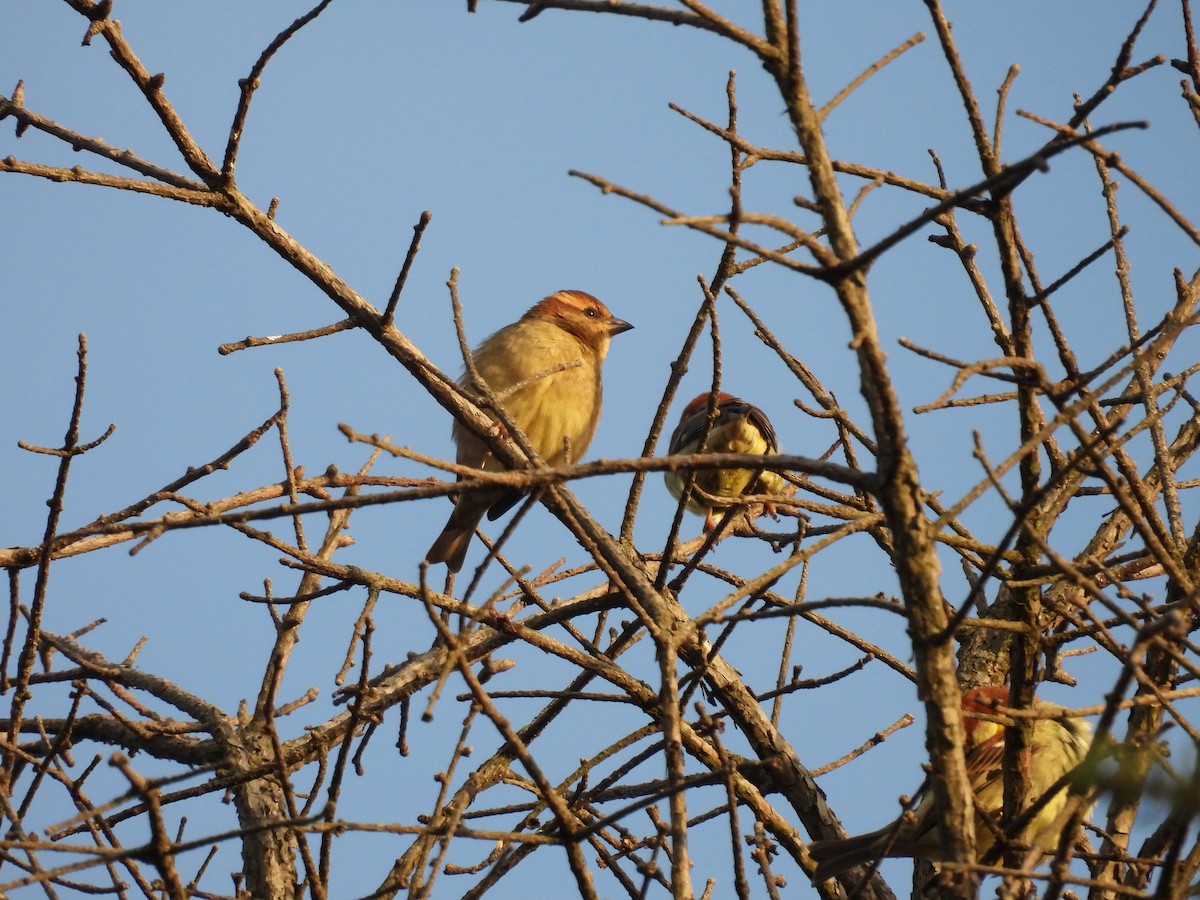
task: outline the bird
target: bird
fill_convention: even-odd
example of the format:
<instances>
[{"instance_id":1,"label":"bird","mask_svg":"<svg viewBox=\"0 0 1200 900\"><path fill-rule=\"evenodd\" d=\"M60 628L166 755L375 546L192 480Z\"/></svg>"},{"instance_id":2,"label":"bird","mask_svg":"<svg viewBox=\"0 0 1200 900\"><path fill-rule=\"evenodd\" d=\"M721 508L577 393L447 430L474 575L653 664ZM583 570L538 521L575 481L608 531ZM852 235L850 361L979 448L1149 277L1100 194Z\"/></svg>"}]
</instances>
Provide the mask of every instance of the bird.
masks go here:
<instances>
[{"instance_id":1,"label":"bird","mask_svg":"<svg viewBox=\"0 0 1200 900\"><path fill-rule=\"evenodd\" d=\"M1009 705L1009 689L1002 686L984 686L964 692L963 701L967 774L975 795L977 857L983 857L995 842L994 823L999 820L1003 805L1004 783L1004 725L978 718L971 714L994 714L996 705ZM927 791L918 806L882 828L869 833L840 840L816 841L808 845L808 852L817 864L812 881L818 884L849 869L888 857L936 859L941 847L938 825L939 817L932 793ZM1032 799L1036 800L1046 794L1061 778L1081 763L1091 744L1091 727L1080 718L1060 717L1035 719L1029 748ZM1038 847L1051 852L1057 846L1059 835L1052 827L1067 803L1067 789L1062 785L1034 816L1026 832ZM1036 700L1033 708L1044 713L1063 713L1064 707Z\"/></svg>"},{"instance_id":2,"label":"bird","mask_svg":"<svg viewBox=\"0 0 1200 900\"><path fill-rule=\"evenodd\" d=\"M602 367L612 338L634 327L616 316L595 296L579 290L559 290L540 300L519 319L485 338L472 354L474 368L547 464L554 467L581 459L595 435L602 404ZM492 521L516 504L524 492L503 488L460 494L450 518L424 558L431 563L445 562L451 572L460 571L473 534L485 513ZM506 469L477 435L456 420L452 430L458 464L488 471ZM472 389L468 372L458 382L468 392Z\"/></svg>"},{"instance_id":3,"label":"bird","mask_svg":"<svg viewBox=\"0 0 1200 900\"><path fill-rule=\"evenodd\" d=\"M761 409L735 396L723 392L718 394L715 419L707 438L706 451L771 455L778 454L778 440L769 419ZM704 531L712 531L715 526L714 512L735 504L746 493L781 494L787 482L779 474L768 470L759 472L749 469L710 469L694 471L694 488L687 505L688 511L705 515ZM700 394L687 404L669 442L670 455L697 453L706 427L710 392ZM668 489L676 501L682 497L689 472L665 471L664 478ZM775 508L769 503L763 508L773 516Z\"/></svg>"}]
</instances>

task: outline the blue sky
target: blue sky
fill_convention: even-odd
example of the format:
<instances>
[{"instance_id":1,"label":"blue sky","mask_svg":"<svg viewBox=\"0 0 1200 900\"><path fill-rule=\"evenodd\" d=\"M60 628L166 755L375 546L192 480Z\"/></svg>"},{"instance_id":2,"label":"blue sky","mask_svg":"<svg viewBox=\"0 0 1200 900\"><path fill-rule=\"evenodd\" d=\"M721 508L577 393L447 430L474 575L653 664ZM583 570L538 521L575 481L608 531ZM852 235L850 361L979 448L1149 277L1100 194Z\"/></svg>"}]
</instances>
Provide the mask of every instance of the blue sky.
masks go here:
<instances>
[{"instance_id":1,"label":"blue sky","mask_svg":"<svg viewBox=\"0 0 1200 900\"><path fill-rule=\"evenodd\" d=\"M252 106L236 175L241 189L262 206L279 196L278 222L363 295L383 304L422 210L434 214L397 315L397 326L448 372L460 371L445 281L456 266L468 332L475 342L559 287L592 291L636 329L615 340L606 371L606 405L592 457L636 457L677 352L719 258L719 244L567 175L570 168L594 173L695 215L726 210L728 153L721 143L668 108L668 102L723 123L727 73L736 69L742 133L759 145L796 149L774 88L749 53L692 29L551 10L522 25L517 4L484 1L473 16L459 3L337 3L303 31L271 62ZM292 398L291 436L297 460L311 471L358 468L366 454L338 434L339 421L431 455L451 456L449 417L362 334L218 356L220 343L322 326L341 317L331 302L228 218L158 199L8 175L0 178L0 241L5 257L0 342L0 465L7 474L0 547L38 543L56 462L19 451L15 442L59 443L70 409L76 335L87 333L91 359L83 439L118 424L108 443L76 463L63 523L69 529L125 505L222 452L276 408L275 368L284 369ZM237 599L272 577L285 593L295 582L270 553L229 532L170 534L132 558L120 550L55 565L46 627L67 633L102 615L110 621L87 640L117 660L145 633L140 663L233 710L254 691L272 631L266 613ZM1047 140L1046 129L1012 114L1022 108L1065 122L1076 91L1089 96L1104 80L1140 5L948 2L947 11L988 122L1009 64L1022 66L1008 101L1003 158L1020 159ZM82 20L64 4L10 0L0 10L0 93L24 79L27 107L180 172L184 167L138 93L100 45L81 49ZM242 78L264 45L306 5L286 2L190 5L118 0L115 15L149 71L167 73L164 90L209 155L220 156ZM830 114L826 128L833 156L932 181L931 147L955 187L980 178L963 110L933 38L896 61ZM922 232L882 259L871 272L871 295L905 409L929 402L950 384L950 371L901 349L899 337L966 359L998 355L960 268ZM735 283L785 343L866 424L847 328L831 291L801 276L762 266ZM1095 125L1144 118L1154 127L1108 137L1107 144L1194 215L1197 133L1178 96L1179 72L1162 65L1126 87L1094 117ZM913 33L933 33L923 3L802 3L803 66L818 103ZM1015 204L1044 279L1051 281L1108 238L1094 168L1083 152L1060 157L1019 191ZM919 705L909 683L869 667L867 676L794 703L783 721L803 760L817 767ZM811 402L727 299L720 308L726 387L766 409L786 450L817 456L835 440L831 425L804 417L791 401ZM982 476L970 453L976 428L999 459L1012 449L1007 418L985 411L908 417L925 484L953 502ZM1172 268L1195 271L1197 250L1129 184L1119 191L1144 326L1173 302ZM851 829L874 827L893 814L892 798L917 786L923 739L918 724L890 741L876 764L857 764L821 782ZM450 507L442 500L356 512L344 561L408 579ZM396 796L348 787L347 818L405 818L413 792L430 795L460 713L445 702L438 720L409 736L417 750L391 784ZM1124 341L1118 296L1107 259L1071 285L1055 306L1086 367ZM341 598L315 608L283 694L319 686L321 715L360 600ZM895 593L895 578L865 537L831 550L809 574L809 597ZM746 173L746 207L813 222L791 199L809 189L800 168L760 163ZM279 480L278 447L269 440L198 489L203 500ZM363 838L334 869L343 897L371 890L401 842ZM867 245L928 205L913 195L883 187L865 199L855 223ZM379 659L426 648L431 636L420 612L394 603L380 610ZM511 547L536 567L579 552L553 517L538 509ZM0 126L0 157L113 170L31 131L18 142L8 121ZM1175 4L1153 15L1133 58L1184 56ZM660 479L650 479L636 536L644 549L660 549L673 509ZM809 678L841 668L857 655L814 630L796 658ZM578 491L610 530L618 528L628 478L579 483ZM748 679L770 683L778 650L760 651L761 630L727 648ZM874 613L838 617L908 660L902 621ZM717 559L738 571L759 572L771 554L735 541ZM566 674L543 660L523 660L520 683L565 684ZM987 501L963 517L987 541L1004 529ZM569 769L580 751L569 733L548 736L543 751ZM675 410L710 383L709 363L697 355ZM727 870L725 837L715 834L711 859L699 862L695 882ZM958 563L946 556L946 593L953 602L966 594ZM596 718L616 738L633 720L605 705ZM517 871L502 896L521 896L541 870ZM426 476L415 464L383 461L379 473ZM985 226L960 216L964 229L987 248ZM1195 339L1183 340L1177 370L1195 358ZM379 736L373 765L397 765ZM496 738L481 725L481 755ZM756 5L721 4L740 17ZM797 897L808 888L789 871ZM236 867L227 850L216 868Z\"/></svg>"}]
</instances>

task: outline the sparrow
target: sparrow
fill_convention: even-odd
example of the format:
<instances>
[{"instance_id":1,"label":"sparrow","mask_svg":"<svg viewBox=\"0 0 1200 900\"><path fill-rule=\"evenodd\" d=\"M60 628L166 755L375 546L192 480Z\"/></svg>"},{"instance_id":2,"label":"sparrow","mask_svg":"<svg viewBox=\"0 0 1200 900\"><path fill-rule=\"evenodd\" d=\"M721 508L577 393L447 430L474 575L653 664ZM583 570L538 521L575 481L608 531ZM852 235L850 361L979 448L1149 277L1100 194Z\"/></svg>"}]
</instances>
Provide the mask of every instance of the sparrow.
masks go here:
<instances>
[{"instance_id":1,"label":"sparrow","mask_svg":"<svg viewBox=\"0 0 1200 900\"><path fill-rule=\"evenodd\" d=\"M985 855L995 842L994 824L1001 819L1004 789L1004 725L974 717L978 713L995 715L995 705L1009 705L1009 689L1002 686L985 686L966 691L963 700L967 773L975 795L977 856ZM815 841L807 849L817 865L812 881L818 884L851 868L887 857L937 858L941 845L938 827L939 817L932 794L928 791L918 806L879 830L841 840ZM1090 724L1078 718L1036 718L1029 748L1032 799L1036 801L1085 758L1091 742ZM1056 848L1059 835L1052 827L1068 800L1065 785L1037 812L1027 830L1036 845L1050 852ZM1062 706L1035 700L1035 709L1049 713L1064 711Z\"/></svg>"},{"instance_id":2,"label":"sparrow","mask_svg":"<svg viewBox=\"0 0 1200 900\"><path fill-rule=\"evenodd\" d=\"M542 299L515 322L487 337L472 353L474 367L546 463L553 467L581 459L595 435L602 404L602 365L609 349L611 338L634 327L613 315L598 298L579 290L560 290ZM430 563L445 562L452 572L460 571L471 539L485 512L492 521L520 501L522 490L497 489L461 494L446 525L425 556ZM492 472L506 468L474 433L457 421L452 430L459 464ZM466 372L458 382L468 392L472 389Z\"/></svg>"},{"instance_id":3,"label":"sparrow","mask_svg":"<svg viewBox=\"0 0 1200 900\"><path fill-rule=\"evenodd\" d=\"M720 453L724 452L769 455L778 454L778 440L769 419L758 407L727 393L719 393L715 420L708 434L706 452ZM780 494L787 482L776 472L744 469L695 470L693 491L686 506L689 511L705 515L704 531L711 531L715 526L714 512L735 504L745 494ZM669 442L669 454L693 454L698 451L706 426L710 393L706 392L695 397L684 409ZM667 471L664 476L668 490L677 501L682 496L689 472ZM774 515L773 504L764 504L765 512Z\"/></svg>"}]
</instances>

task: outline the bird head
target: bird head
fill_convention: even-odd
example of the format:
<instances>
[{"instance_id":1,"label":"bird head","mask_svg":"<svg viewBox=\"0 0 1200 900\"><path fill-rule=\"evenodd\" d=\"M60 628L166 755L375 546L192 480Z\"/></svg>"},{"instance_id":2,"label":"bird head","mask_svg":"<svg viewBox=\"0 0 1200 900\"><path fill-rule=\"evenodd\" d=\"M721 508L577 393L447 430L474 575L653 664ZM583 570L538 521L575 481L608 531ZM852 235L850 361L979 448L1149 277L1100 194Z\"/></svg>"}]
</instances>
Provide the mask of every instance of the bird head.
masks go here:
<instances>
[{"instance_id":1,"label":"bird head","mask_svg":"<svg viewBox=\"0 0 1200 900\"><path fill-rule=\"evenodd\" d=\"M698 395L686 405L681 415L681 419L685 419L697 415L706 411L711 393L706 391ZM718 393L717 404L718 406L724 402L736 400L734 396L724 392Z\"/></svg>"},{"instance_id":2,"label":"bird head","mask_svg":"<svg viewBox=\"0 0 1200 900\"><path fill-rule=\"evenodd\" d=\"M965 714L964 725L968 746L977 746L1003 733L1004 726L996 722L984 720L971 714L997 715L996 706L1009 705L1010 695L1008 687L998 685L990 685L970 689L962 695L962 709Z\"/></svg>"},{"instance_id":3,"label":"bird head","mask_svg":"<svg viewBox=\"0 0 1200 900\"><path fill-rule=\"evenodd\" d=\"M631 324L615 317L601 301L586 292L575 290L560 290L539 301L522 317L528 319L539 319L553 323L574 336L596 353L599 360L605 357L612 337L633 328Z\"/></svg>"}]
</instances>

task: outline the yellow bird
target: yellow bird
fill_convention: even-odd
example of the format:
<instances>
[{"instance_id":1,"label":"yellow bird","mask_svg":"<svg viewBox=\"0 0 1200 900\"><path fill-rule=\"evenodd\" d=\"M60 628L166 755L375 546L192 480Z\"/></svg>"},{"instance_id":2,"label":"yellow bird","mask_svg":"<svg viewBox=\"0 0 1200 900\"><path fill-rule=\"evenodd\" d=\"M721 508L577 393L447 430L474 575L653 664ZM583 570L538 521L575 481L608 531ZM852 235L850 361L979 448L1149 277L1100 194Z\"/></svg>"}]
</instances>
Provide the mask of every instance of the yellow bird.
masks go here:
<instances>
[{"instance_id":1,"label":"yellow bird","mask_svg":"<svg viewBox=\"0 0 1200 900\"><path fill-rule=\"evenodd\" d=\"M970 716L974 713L996 714L995 706L1009 704L1009 689L1002 686L984 686L967 691L962 698L966 736L966 768L975 795L976 815L975 829L977 857L982 857L994 844L993 826L1001 817L1004 789L1004 726ZM845 839L812 842L807 851L818 864L812 879L818 884L853 867L871 863L885 857L910 857L936 860L942 844L937 824L940 818L931 791L915 809L877 831ZM1036 718L1029 750L1032 798L1036 799L1050 792L1063 776L1082 762L1091 744L1091 729L1088 723L1075 717ZM1036 814L1026 831L1036 846L1051 852L1057 847L1061 829L1054 827L1068 800L1066 787L1059 787ZM1034 710L1061 714L1063 707L1035 700Z\"/></svg>"},{"instance_id":2,"label":"yellow bird","mask_svg":"<svg viewBox=\"0 0 1200 900\"><path fill-rule=\"evenodd\" d=\"M520 319L487 337L471 355L475 368L548 465L555 466L580 461L596 432L602 401L601 369L612 337L634 327L615 316L596 297L578 290L560 290L533 305ZM460 496L446 526L425 556L430 563L445 562L451 571L460 571L471 539L485 512L492 521L518 502L523 492L500 489L470 492ZM459 464L492 471L505 468L475 434L456 421L452 432ZM465 374L459 383L469 391L471 387Z\"/></svg>"},{"instance_id":3,"label":"yellow bird","mask_svg":"<svg viewBox=\"0 0 1200 900\"><path fill-rule=\"evenodd\" d=\"M715 453L740 453L768 455L778 454L778 441L771 423L761 409L726 392L718 395L715 420L708 435L705 451ZM777 473L769 471L756 472L751 469L711 469L695 471L694 488L687 507L690 512L706 515L704 529L710 532L715 526L714 511L725 509L737 503L744 494L781 494L787 482ZM710 393L697 395L684 409L681 418L670 439L669 450L670 455L697 453L705 429ZM681 496L689 473L681 471L667 471L664 476L669 492L678 500ZM763 505L768 514L774 514L773 506L769 503Z\"/></svg>"}]
</instances>

